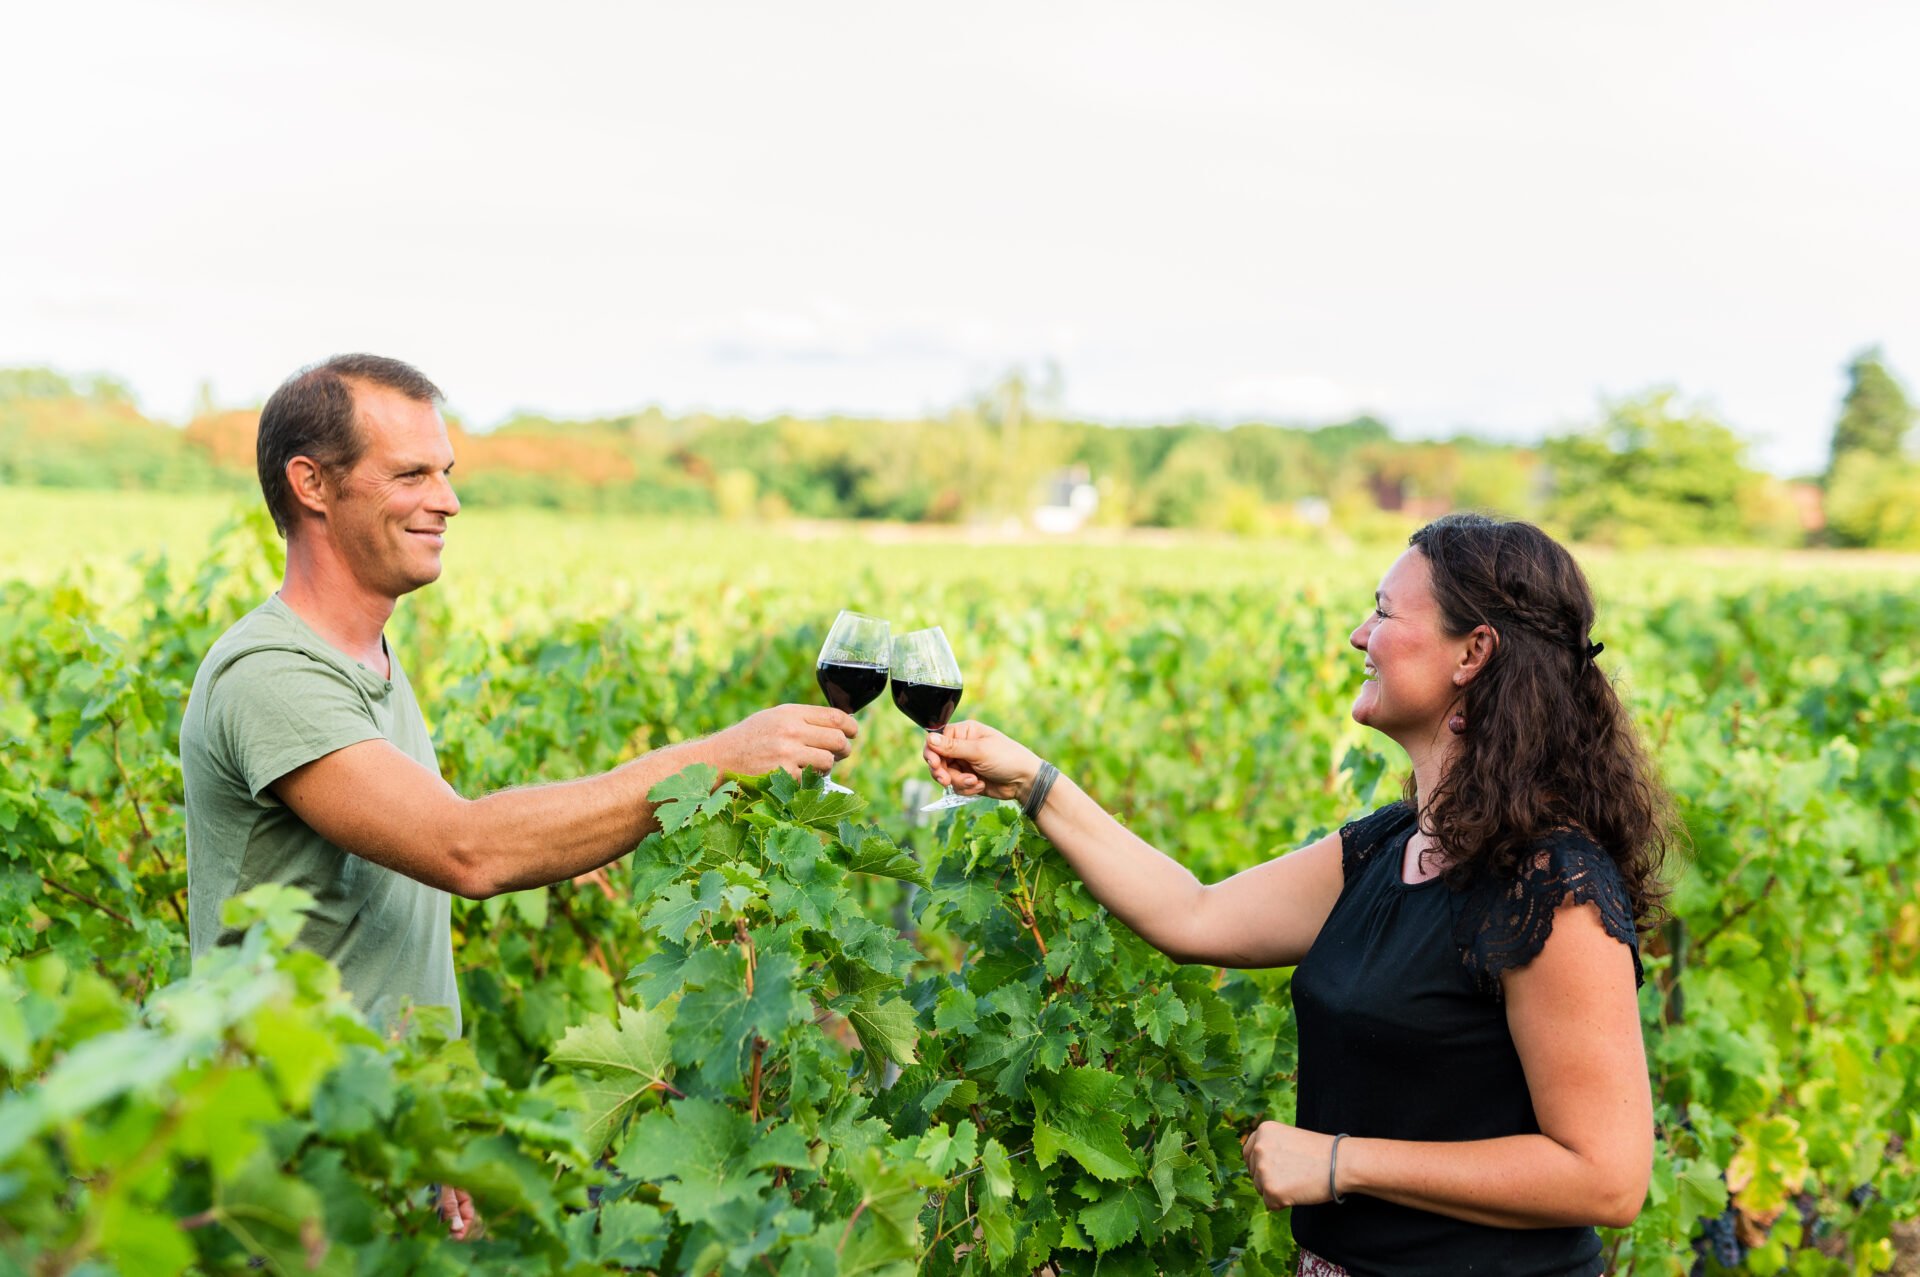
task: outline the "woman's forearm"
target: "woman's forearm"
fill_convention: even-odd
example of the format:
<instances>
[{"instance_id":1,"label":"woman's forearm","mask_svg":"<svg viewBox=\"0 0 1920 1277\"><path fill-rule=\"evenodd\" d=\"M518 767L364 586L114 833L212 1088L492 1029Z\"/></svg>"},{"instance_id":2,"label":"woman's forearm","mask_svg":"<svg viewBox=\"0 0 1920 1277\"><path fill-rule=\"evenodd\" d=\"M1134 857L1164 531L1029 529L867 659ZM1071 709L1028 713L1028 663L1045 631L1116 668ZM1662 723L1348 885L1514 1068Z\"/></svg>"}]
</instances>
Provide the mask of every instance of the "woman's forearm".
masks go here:
<instances>
[{"instance_id":1,"label":"woman's forearm","mask_svg":"<svg viewBox=\"0 0 1920 1277\"><path fill-rule=\"evenodd\" d=\"M1403 1205L1485 1225L1514 1228L1584 1225L1627 1226L1639 1211L1645 1191L1645 1179L1605 1167L1541 1133L1464 1142L1425 1142L1349 1137L1339 1144L1337 1187L1342 1194L1361 1193Z\"/></svg>"},{"instance_id":2,"label":"woman's forearm","mask_svg":"<svg viewBox=\"0 0 1920 1277\"><path fill-rule=\"evenodd\" d=\"M1191 927L1204 889L1190 871L1128 830L1068 778L1062 776L1051 790L1036 822L1041 832L1053 843L1098 901L1146 941L1178 961L1191 961Z\"/></svg>"}]
</instances>

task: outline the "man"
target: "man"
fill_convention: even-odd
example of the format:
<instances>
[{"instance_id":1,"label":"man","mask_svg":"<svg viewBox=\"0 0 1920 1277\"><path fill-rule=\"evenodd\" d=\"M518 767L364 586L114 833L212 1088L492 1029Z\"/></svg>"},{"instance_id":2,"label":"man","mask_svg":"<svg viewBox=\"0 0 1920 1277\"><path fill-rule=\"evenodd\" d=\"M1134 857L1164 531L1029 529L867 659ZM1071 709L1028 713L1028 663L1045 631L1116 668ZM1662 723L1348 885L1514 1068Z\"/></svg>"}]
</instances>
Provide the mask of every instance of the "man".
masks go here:
<instances>
[{"instance_id":1,"label":"man","mask_svg":"<svg viewBox=\"0 0 1920 1277\"><path fill-rule=\"evenodd\" d=\"M356 1003L378 1020L407 1002L450 1008L457 1034L461 1016L450 941L450 893L476 899L570 879L620 858L658 825L646 793L660 780L695 762L746 775L809 765L823 771L846 756L855 720L833 708L789 705L762 711L712 736L661 749L598 776L463 799L442 779L414 693L382 634L400 596L437 580L448 523L461 508L449 480L454 461L434 384L400 360L349 354L298 371L276 390L261 414L256 458L263 496L288 549L282 587L214 643L197 674L182 726L192 953L197 957L223 940L222 902L266 881L303 887L317 899L297 943L334 961ZM449 1216L456 1235L464 1235L471 1207Z\"/></svg>"}]
</instances>

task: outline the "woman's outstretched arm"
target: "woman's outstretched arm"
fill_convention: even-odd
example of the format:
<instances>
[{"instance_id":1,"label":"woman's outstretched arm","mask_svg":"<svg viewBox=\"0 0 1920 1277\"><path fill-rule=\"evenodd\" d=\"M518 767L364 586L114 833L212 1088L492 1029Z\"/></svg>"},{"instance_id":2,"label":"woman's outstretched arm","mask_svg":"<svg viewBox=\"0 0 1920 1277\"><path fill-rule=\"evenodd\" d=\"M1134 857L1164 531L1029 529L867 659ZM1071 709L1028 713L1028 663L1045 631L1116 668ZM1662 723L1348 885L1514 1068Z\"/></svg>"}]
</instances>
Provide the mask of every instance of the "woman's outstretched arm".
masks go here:
<instances>
[{"instance_id":1,"label":"woman's outstretched arm","mask_svg":"<svg viewBox=\"0 0 1920 1277\"><path fill-rule=\"evenodd\" d=\"M1041 830L1104 906L1145 940L1177 961L1240 968L1296 965L1312 945L1340 893L1343 877L1338 833L1214 884L1202 885L1189 870L1127 829L1064 775L1052 788L1036 820ZM965 794L1025 800L1041 762L1029 748L983 724L966 720L929 737L925 756L935 779Z\"/></svg>"}]
</instances>

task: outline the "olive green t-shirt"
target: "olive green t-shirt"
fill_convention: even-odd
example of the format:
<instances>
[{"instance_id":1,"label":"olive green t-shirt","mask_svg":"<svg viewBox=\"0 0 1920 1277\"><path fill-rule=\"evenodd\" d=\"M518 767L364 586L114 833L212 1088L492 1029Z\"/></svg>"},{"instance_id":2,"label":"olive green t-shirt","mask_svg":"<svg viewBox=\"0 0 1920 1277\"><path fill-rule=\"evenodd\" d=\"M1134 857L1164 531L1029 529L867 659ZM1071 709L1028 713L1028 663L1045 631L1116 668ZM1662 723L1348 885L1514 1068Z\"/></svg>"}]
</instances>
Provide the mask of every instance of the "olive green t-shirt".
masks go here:
<instances>
[{"instance_id":1,"label":"olive green t-shirt","mask_svg":"<svg viewBox=\"0 0 1920 1277\"><path fill-rule=\"evenodd\" d=\"M180 744L184 777L191 951L195 958L238 935L220 923L223 901L267 881L302 888L317 899L295 944L332 960L359 1007L380 1023L407 1002L449 1007L458 1033L461 1015L452 962L449 894L341 849L323 838L274 796L269 786L303 764L359 742L383 738L437 775L437 761L421 711L399 662L390 655L390 680L350 658L307 626L276 594L239 621L214 644L198 670L182 724Z\"/></svg>"}]
</instances>

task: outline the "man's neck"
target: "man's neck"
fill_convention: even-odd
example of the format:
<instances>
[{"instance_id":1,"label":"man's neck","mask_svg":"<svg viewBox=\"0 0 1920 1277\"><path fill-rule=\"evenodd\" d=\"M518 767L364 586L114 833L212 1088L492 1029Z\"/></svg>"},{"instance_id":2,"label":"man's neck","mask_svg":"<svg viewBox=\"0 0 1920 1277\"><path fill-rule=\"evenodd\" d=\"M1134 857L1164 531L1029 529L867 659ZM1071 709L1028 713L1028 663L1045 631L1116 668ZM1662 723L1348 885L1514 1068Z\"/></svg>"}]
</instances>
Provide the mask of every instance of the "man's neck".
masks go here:
<instances>
[{"instance_id":1,"label":"man's neck","mask_svg":"<svg viewBox=\"0 0 1920 1277\"><path fill-rule=\"evenodd\" d=\"M286 571L278 596L296 615L324 639L356 661L386 677L391 677L390 663L383 641L383 631L397 600L369 590L348 573L337 557L301 543L289 543Z\"/></svg>"}]
</instances>

